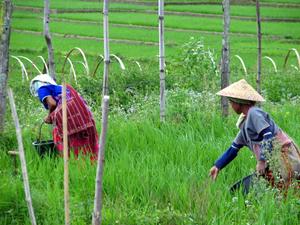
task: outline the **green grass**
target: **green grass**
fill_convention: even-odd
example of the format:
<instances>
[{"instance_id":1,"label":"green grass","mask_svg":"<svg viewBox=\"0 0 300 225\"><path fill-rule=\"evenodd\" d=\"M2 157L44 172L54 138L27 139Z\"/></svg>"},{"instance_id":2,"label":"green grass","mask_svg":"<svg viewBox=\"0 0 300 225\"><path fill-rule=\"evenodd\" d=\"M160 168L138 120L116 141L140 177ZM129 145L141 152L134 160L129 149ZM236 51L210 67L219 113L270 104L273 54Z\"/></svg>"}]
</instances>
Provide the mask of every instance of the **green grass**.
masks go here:
<instances>
[{"instance_id":1,"label":"green grass","mask_svg":"<svg viewBox=\"0 0 300 225\"><path fill-rule=\"evenodd\" d=\"M98 5L102 5L102 2L92 1L87 1L73 0L69 0L63 1L66 3L64 4L58 0L53 0L51 1L51 5L55 8L63 8L74 7L78 7L82 8L83 7L97 7ZM28 0L25 2L21 0L13 0L13 3L20 5L34 6L43 7L43 2L42 2L35 0ZM299 3L299 1L297 0L262 0L259 2L266 3L264 2L271 3ZM220 3L221 5L221 0L185 0L180 2L203 2ZM151 2L156 3L156 1L152 0L141 0L135 2ZM171 0L167 2L178 2L178 0ZM248 3L254 3L250 0L249 0ZM116 3L111 3L114 4Z\"/></svg>"},{"instance_id":2,"label":"green grass","mask_svg":"<svg viewBox=\"0 0 300 225\"><path fill-rule=\"evenodd\" d=\"M262 0L261 2L276 3L299 3L299 1L297 0Z\"/></svg>"},{"instance_id":3,"label":"green grass","mask_svg":"<svg viewBox=\"0 0 300 225\"><path fill-rule=\"evenodd\" d=\"M189 5L180 5L182 6L174 5L168 5L164 7L166 11L187 12L210 14L222 15L222 10L221 5L196 5L192 7ZM268 7L263 6L261 9L261 14L262 18L300 18L300 8L286 8L282 7L278 8ZM102 3L90 2L82 2L72 1L69 3L58 1L52 1L51 4L51 8L58 9L97 9L102 10ZM110 3L109 8L111 10L138 10L142 11L147 10L157 10L157 6L152 6L118 3ZM256 11L255 7L251 6L243 6L233 5L230 10L231 16L256 17ZM43 7L43 2L37 1L16 1L16 5L18 6Z\"/></svg>"},{"instance_id":4,"label":"green grass","mask_svg":"<svg viewBox=\"0 0 300 225\"><path fill-rule=\"evenodd\" d=\"M15 46L14 51L10 54L17 55L22 55L27 56L31 53L36 54L36 56L31 58L34 62L39 60L35 57L40 54L47 56L44 44L44 39L42 36L38 36L27 34L12 33L12 37L11 44ZM58 60L62 62L64 53L65 54L75 46L82 48L88 55L92 56L90 63L93 64L98 54L103 54L103 43L101 42L90 40L89 41L76 39L69 39L54 37L53 42L55 51L60 53ZM120 56L124 59L126 64L126 60L140 60L149 59L153 61L157 61L158 46L132 45L117 43L110 43L110 48L111 52ZM240 55L245 61L248 71L256 71L256 48L252 46L256 44L256 39L242 38L230 38L234 42L231 46L232 58L231 62L238 65L241 67L238 61L234 56L236 54ZM266 41L264 45L263 56L267 56L272 57L279 68L281 68L284 62L284 59L289 49L295 46L293 44L283 43L274 41L270 42ZM205 45L210 48L215 50L215 51L219 59L220 46L217 44L221 42L221 37L209 35L202 35ZM177 57L179 50L180 52L181 44L176 47L166 47L167 62L173 59L173 57ZM272 69L271 63L264 59L263 59L263 68ZM296 61L296 57L292 54L289 60L289 64L297 65ZM166 33L167 36L172 36L174 33ZM186 38L188 42L188 36Z\"/></svg>"},{"instance_id":5,"label":"green grass","mask_svg":"<svg viewBox=\"0 0 300 225\"><path fill-rule=\"evenodd\" d=\"M166 47L166 53L168 57L172 57L176 56L183 43L186 43L192 36L197 37L201 36L203 38L205 45L214 50L219 55L221 44L221 35L215 35L201 34L201 32L186 32L166 31L165 35ZM124 27L110 26L110 39L133 40L156 43L158 42L158 30L146 30L142 28L131 29ZM256 56L256 40L255 36L251 37L239 37L234 35L230 38L232 42L231 49L233 55L237 54L246 60L246 66L255 69ZM96 37L102 37L102 27L96 24L95 25L75 23L57 22L51 22L51 32L65 34L69 34ZM158 46L154 46L140 45L136 46L123 43L116 44L111 42L111 51L117 53L126 58L133 58L137 59L144 58L150 58L155 61L158 50ZM98 52L102 52L102 42L90 40L89 42L73 38L67 40L60 37L54 37L54 45L55 49L63 54L75 46L79 46L89 53L95 56ZM282 40L277 41L273 40L263 39L263 56L271 56L279 66L283 65L284 58L290 48L296 47L295 43ZM44 39L40 36L35 36L28 34L22 34L14 33L12 39L15 50L22 51L26 51L26 49L34 49L38 51L45 51ZM13 20L13 28L29 30L42 32L42 21L37 22L33 19L25 17L21 19L19 16ZM37 41L32 42L32 38ZM233 58L233 62L238 59ZM265 60L264 64L269 63Z\"/></svg>"},{"instance_id":6,"label":"green grass","mask_svg":"<svg viewBox=\"0 0 300 225\"><path fill-rule=\"evenodd\" d=\"M220 6L216 5L196 5L192 7L187 5L180 6L172 5L167 5L165 8L166 11L189 12L197 13L210 14L223 15L221 4ZM300 8L286 8L282 7L278 8L266 7L261 7L260 11L261 13L261 17L264 18L300 18ZM251 17L256 18L256 8L253 6L241 6L233 5L230 9L230 15L232 16Z\"/></svg>"},{"instance_id":7,"label":"green grass","mask_svg":"<svg viewBox=\"0 0 300 225\"><path fill-rule=\"evenodd\" d=\"M210 18L199 18L184 16L177 16L171 15L165 18L165 24L166 28L176 28L197 30L222 32L222 20L218 19ZM157 26L157 16L153 15L147 15L140 13L117 13L113 12L115 13L111 13L109 19L110 23L128 24L148 26ZM287 37L293 39L299 39L299 23L291 23L281 22L282 23L275 22L263 22L262 25L262 30L265 35L277 35L280 37ZM256 22L252 21L244 21L232 20L230 30L234 33L245 33L256 34ZM54 15L58 18L71 19L94 21L101 21L102 17L100 13L78 14L74 14L69 14Z\"/></svg>"},{"instance_id":8,"label":"green grass","mask_svg":"<svg viewBox=\"0 0 300 225\"><path fill-rule=\"evenodd\" d=\"M254 159L250 159L250 151L244 149L233 163L221 173L217 182L213 183L208 180L207 174L210 167L219 154L227 147L237 131L233 129L236 117L233 113L227 120L222 120L214 101L206 101L199 105L186 105L184 111L180 112L178 107L183 103L191 102L187 96L169 94L168 124L160 125L157 120L158 110L155 99L148 100L148 104L141 107L139 112L129 114L127 119L118 114L111 117L109 123L109 134L107 143L104 179L104 191L103 224L197 224L201 223L210 224L246 223L251 221L255 224L270 223L280 224L284 223L297 224L299 209L291 195L285 202L272 197L274 193L270 190L260 197L248 196L249 206L245 206L244 200L239 194L236 199L228 193L228 187L236 180L250 173L255 164ZM64 220L63 215L63 160L59 158L55 160L49 158L41 159L35 154L31 142L36 137L31 128L38 125L38 121L34 124L28 125L21 120L27 159L30 184L37 221L44 224L62 224ZM73 224L90 224L93 199L95 171L96 167L90 164L88 160L72 160L70 162L70 192L71 218ZM1 150L2 177L5 181L0 187L3 194L0 198L1 221L18 224L29 224L20 175L16 177L12 176L13 169L11 159ZM296 106L287 103L283 106L267 104L265 107L284 129L294 137L298 136L299 110ZM41 114L36 102L31 102L33 110L28 121L32 121ZM16 97L19 115L21 119L26 113L20 107L20 97ZM180 120L185 112L189 112L186 119ZM288 217L280 216L289 211Z\"/></svg>"},{"instance_id":9,"label":"green grass","mask_svg":"<svg viewBox=\"0 0 300 225\"><path fill-rule=\"evenodd\" d=\"M220 19L215 19L172 16L166 18L166 27L183 29L192 29L186 32L168 31L165 33L166 51L167 56L172 57L177 55L179 49L182 44L188 41L191 36L198 38L199 36L203 37L204 43L212 49L219 55L221 39L221 35L204 34L200 31L222 32L222 23ZM155 15L145 15L141 13L127 14L129 13L111 13L110 18L110 38L115 39L144 41L157 43L158 38L157 23L157 19ZM277 23L265 22L262 24L263 36L263 55L272 57L276 63L283 64L283 59L289 49L297 46L297 40L293 40L299 37L299 23ZM102 26L98 26L102 22L102 17L100 13L79 14L52 14L53 17L75 20L73 23L51 21L51 31L57 33L78 35L96 37L102 37ZM232 54L237 54L248 61L245 62L248 68L255 70L256 59L256 39L255 41L256 26L255 22L240 21L232 20L231 31L233 32L230 38L232 41L231 46ZM156 61L157 50L157 46L150 46L140 45L141 47L121 43L117 44L111 42L112 51L126 57L130 57L138 59L143 58L150 58ZM21 30L26 29L36 31L42 31L42 23L40 18L43 14L14 11L13 27ZM55 37L55 48L62 53L67 51L76 45L78 45L94 56L98 51L102 52L102 42L92 41L88 42L93 44L85 44L86 41L73 39L67 41L62 38ZM43 38L33 37L30 35L24 35L25 40L18 43L15 47L18 51L25 51L29 49L34 49L40 51L45 50ZM127 25L141 25L154 28L150 30L139 28L132 29L125 27L119 27L112 25L115 23L121 23ZM76 20L98 22L96 25L75 23ZM248 34L249 32L254 37L243 37L235 36L236 32ZM277 40L279 41L264 39L271 35L275 35L283 40ZM31 43L30 37L38 39L37 43ZM33 48L26 46L36 46ZM234 57L232 61L237 61ZM27 39L29 43L25 44ZM16 34L18 37L22 35Z\"/></svg>"},{"instance_id":10,"label":"green grass","mask_svg":"<svg viewBox=\"0 0 300 225\"><path fill-rule=\"evenodd\" d=\"M86 40L70 39L60 38L54 37L53 40L54 50L64 55L74 47L78 47L83 48L85 52L96 57L98 55L103 53L103 43L98 41L90 40ZM13 33L11 43L15 46L14 50L22 53L30 52L34 52L37 54L42 53L46 51L45 46L45 41L43 36L39 36L27 34ZM110 46L111 53L124 55L129 58L134 58L139 59L148 58L157 59L158 50L156 46L141 46L131 45L120 43L111 43ZM171 49L169 54L174 55L172 51L176 51L176 49Z\"/></svg>"},{"instance_id":11,"label":"green grass","mask_svg":"<svg viewBox=\"0 0 300 225\"><path fill-rule=\"evenodd\" d=\"M50 8L60 9L63 8L99 8L103 5L98 2L91 2L75 0L67 0L63 2L59 0L52 0L50 3ZM24 1L20 0L13 0L13 3L18 6L23 6L38 7L42 8L44 7L44 3L43 1L31 0Z\"/></svg>"}]
</instances>

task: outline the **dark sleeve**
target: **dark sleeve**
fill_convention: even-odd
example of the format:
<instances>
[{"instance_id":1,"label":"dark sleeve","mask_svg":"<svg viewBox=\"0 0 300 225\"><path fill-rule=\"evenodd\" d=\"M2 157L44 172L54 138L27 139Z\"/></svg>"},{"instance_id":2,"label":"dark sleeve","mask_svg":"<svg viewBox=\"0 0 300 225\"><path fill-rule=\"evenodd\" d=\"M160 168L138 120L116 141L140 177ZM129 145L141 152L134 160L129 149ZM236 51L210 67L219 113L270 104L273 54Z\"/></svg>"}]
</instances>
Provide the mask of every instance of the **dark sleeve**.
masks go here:
<instances>
[{"instance_id":1,"label":"dark sleeve","mask_svg":"<svg viewBox=\"0 0 300 225\"><path fill-rule=\"evenodd\" d=\"M243 147L243 145L239 145L234 142L233 143L223 154L215 163L215 166L220 170L226 166L228 164L237 156L239 149Z\"/></svg>"}]
</instances>

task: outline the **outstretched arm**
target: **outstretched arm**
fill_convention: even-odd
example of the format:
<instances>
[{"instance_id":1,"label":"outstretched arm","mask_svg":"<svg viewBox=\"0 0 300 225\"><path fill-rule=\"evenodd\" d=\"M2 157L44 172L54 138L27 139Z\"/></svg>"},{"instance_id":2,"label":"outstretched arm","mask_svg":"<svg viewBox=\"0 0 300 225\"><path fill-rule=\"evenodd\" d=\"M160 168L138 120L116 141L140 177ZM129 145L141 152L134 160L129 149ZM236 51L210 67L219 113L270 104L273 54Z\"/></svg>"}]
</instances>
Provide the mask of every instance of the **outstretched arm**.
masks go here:
<instances>
[{"instance_id":1,"label":"outstretched arm","mask_svg":"<svg viewBox=\"0 0 300 225\"><path fill-rule=\"evenodd\" d=\"M209 174L214 181L216 179L218 174L220 170L226 166L228 164L237 156L239 149L243 147L243 145L239 145L233 142L232 144L215 163L213 167L210 170L210 174Z\"/></svg>"}]
</instances>

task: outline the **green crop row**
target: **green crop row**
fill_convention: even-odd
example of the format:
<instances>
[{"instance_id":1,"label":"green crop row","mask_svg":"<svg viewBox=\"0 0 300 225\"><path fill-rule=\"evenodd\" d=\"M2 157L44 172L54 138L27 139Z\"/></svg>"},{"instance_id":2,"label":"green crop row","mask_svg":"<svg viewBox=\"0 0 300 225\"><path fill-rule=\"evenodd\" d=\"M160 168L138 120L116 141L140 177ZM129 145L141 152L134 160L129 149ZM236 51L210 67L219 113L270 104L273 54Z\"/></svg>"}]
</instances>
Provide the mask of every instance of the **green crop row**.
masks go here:
<instances>
[{"instance_id":1,"label":"green crop row","mask_svg":"<svg viewBox=\"0 0 300 225\"><path fill-rule=\"evenodd\" d=\"M207 14L212 14L221 15L223 14L222 7L221 5L193 5L195 6L187 5L180 6L178 5L168 5L165 7L165 11L188 12ZM260 9L261 17L264 18L300 18L300 8L285 8L283 7L277 8L262 6ZM256 18L256 9L254 5L252 6L240 6L234 5L230 7L230 16L251 17Z\"/></svg>"},{"instance_id":2,"label":"green crop row","mask_svg":"<svg viewBox=\"0 0 300 225\"><path fill-rule=\"evenodd\" d=\"M178 16L170 15L165 18L165 24L166 28L183 29L188 29L200 31L222 32L223 28L221 19L209 18L199 18L184 16ZM275 22L262 22L262 31L264 35L275 35L281 38L294 39L300 38L299 32L300 28L299 23ZM145 14L141 13L110 13L109 20L111 24L117 23L118 24L150 26L152 27L157 26L157 17L154 15ZM252 21L244 21L232 20L230 30L234 33L256 34L256 22ZM87 14L83 13L84 14L54 14L53 18L69 19L74 20L82 20L98 22L102 22L102 17L100 13L91 13ZM17 18L31 17L28 14L18 13L14 15ZM37 18L36 23L40 23Z\"/></svg>"},{"instance_id":3,"label":"green crop row","mask_svg":"<svg viewBox=\"0 0 300 225\"><path fill-rule=\"evenodd\" d=\"M99 4L102 5L102 1L96 1L98 0L92 1L68 0L65 0L63 4L60 0L51 0L51 5L55 8L68 8L69 6L82 8L83 7L97 7ZM34 6L42 7L44 6L43 2L36 0L29 0L25 1L19 0L13 0L13 3L17 5L21 5ZM262 0L259 2L264 3L281 3L285 4L294 3L299 3L299 1L297 0ZM184 0L180 2L197 2L199 3L203 2L208 3L206 2L215 3L220 3L221 5L222 1L220 0ZM136 1L132 1L132 4L135 4L139 2L143 3L144 2L150 2L157 3L157 1L155 0L138 0ZM178 0L167 0L169 1L165 1L165 3L179 2ZM242 4L248 3L252 3L253 5L253 1L249 0L247 1L239 2ZM238 1L234 1L233 4L235 4L239 3ZM110 4L116 4L113 0Z\"/></svg>"},{"instance_id":4,"label":"green crop row","mask_svg":"<svg viewBox=\"0 0 300 225\"><path fill-rule=\"evenodd\" d=\"M222 9L221 5L165 5L165 11L188 12L198 13L205 14L211 14L222 15ZM300 18L300 8L286 8L282 7L278 8L263 6L261 8L261 18ZM77 2L72 1L68 5L68 1L63 3L60 1L51 3L51 8L58 9L97 9L102 10L102 4L94 2L83 2L85 1ZM125 3L111 3L109 6L109 10L136 10L140 11L153 10L157 10L157 6L136 5L132 4ZM251 17L256 18L256 10L254 6L241 6L233 5L230 9L230 15L232 16ZM38 1L21 1L16 3L17 6L23 6L38 7L42 8L43 6L42 2Z\"/></svg>"},{"instance_id":5,"label":"green crop row","mask_svg":"<svg viewBox=\"0 0 300 225\"><path fill-rule=\"evenodd\" d=\"M147 58L153 60L157 60L158 50L158 46L142 45L110 42L110 48L111 52L125 58L132 58L138 60ZM66 54L71 49L76 46L82 48L87 54L94 55L103 54L103 42L95 40L82 40L74 38L67 38L53 36L54 50ZM237 58L234 57L235 53L244 59L247 68L255 70L257 49L256 51L256 41L254 38L242 37L231 37L231 53L233 58L233 62L238 62ZM44 37L30 34L23 34L13 32L11 44L13 50L20 52L34 51L38 53L46 50ZM263 56L268 56L273 58L278 66L279 67L283 66L284 58L290 48L296 47L294 44L277 41L268 42L270 41L263 41ZM201 37L203 40L206 46L213 50L219 55L221 47L221 36L198 34L199 35L191 34L196 38ZM174 39L175 46L166 46L166 51L167 61L177 56L179 50L182 46L184 40L189 41L190 34L185 35L181 32L182 40ZM176 33L171 32L166 34L166 38L170 38L175 37ZM262 63L267 67L271 67L271 64L265 58ZM296 59L293 55L289 63L295 61L294 65L296 65Z\"/></svg>"}]
</instances>

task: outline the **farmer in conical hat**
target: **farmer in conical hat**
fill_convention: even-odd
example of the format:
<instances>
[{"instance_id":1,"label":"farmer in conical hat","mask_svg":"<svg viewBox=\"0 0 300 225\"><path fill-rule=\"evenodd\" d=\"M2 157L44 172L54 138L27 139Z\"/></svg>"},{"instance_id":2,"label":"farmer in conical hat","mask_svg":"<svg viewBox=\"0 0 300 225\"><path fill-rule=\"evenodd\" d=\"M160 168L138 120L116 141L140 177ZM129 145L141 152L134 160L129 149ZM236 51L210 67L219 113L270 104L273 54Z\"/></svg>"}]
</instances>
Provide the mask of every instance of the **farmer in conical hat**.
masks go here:
<instances>
[{"instance_id":1,"label":"farmer in conical hat","mask_svg":"<svg viewBox=\"0 0 300 225\"><path fill-rule=\"evenodd\" d=\"M242 147L246 146L255 154L257 162L256 167L257 174L266 178L273 186L282 187L288 187L294 179L299 180L300 178L300 156L299 151L292 139L287 136L276 124L269 115L261 109L255 106L256 102L261 102L265 101L261 95L243 79L234 83L218 92L217 95L226 96L235 112L240 115L237 125L239 129L240 129L231 146L217 160L214 165L210 170L210 175L213 180L217 178L219 171L232 161L237 155L239 151ZM275 162L275 156L277 156L278 166L272 166ZM276 182L276 177L280 177L281 182Z\"/></svg>"},{"instance_id":2,"label":"farmer in conical hat","mask_svg":"<svg viewBox=\"0 0 300 225\"><path fill-rule=\"evenodd\" d=\"M98 136L93 116L84 99L80 96L78 92L69 85L67 85L66 95L67 99L67 121L68 141L69 147L74 153L77 158L80 151L84 154L89 153L92 160L97 159L98 149ZM42 74L33 78L30 83L30 91L33 96L38 97L41 102L44 106L49 111L48 115L44 118L44 122L54 125L53 132L53 140L58 150L62 153L63 149L63 140L62 117L62 86L56 84L56 82L47 74Z\"/></svg>"}]
</instances>

